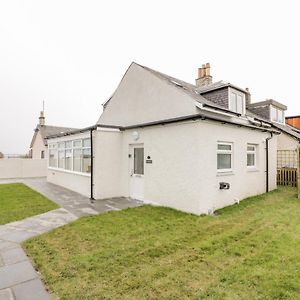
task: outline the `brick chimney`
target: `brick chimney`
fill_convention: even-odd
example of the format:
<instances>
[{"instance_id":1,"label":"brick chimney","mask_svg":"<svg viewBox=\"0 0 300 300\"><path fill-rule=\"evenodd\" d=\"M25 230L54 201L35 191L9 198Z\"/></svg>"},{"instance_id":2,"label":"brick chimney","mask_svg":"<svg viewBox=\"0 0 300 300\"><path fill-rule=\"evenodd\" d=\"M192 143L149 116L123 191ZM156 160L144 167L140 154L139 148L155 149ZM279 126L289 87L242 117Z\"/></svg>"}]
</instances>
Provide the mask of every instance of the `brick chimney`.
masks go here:
<instances>
[{"instance_id":1,"label":"brick chimney","mask_svg":"<svg viewBox=\"0 0 300 300\"><path fill-rule=\"evenodd\" d=\"M45 120L44 111L42 111L40 112L39 121L39 125L44 126L45 124Z\"/></svg>"},{"instance_id":2,"label":"brick chimney","mask_svg":"<svg viewBox=\"0 0 300 300\"><path fill-rule=\"evenodd\" d=\"M196 85L197 87L201 87L209 85L212 83L212 77L210 74L210 64L208 63L204 64L203 64L201 68L198 68L198 77L196 80Z\"/></svg>"}]
</instances>

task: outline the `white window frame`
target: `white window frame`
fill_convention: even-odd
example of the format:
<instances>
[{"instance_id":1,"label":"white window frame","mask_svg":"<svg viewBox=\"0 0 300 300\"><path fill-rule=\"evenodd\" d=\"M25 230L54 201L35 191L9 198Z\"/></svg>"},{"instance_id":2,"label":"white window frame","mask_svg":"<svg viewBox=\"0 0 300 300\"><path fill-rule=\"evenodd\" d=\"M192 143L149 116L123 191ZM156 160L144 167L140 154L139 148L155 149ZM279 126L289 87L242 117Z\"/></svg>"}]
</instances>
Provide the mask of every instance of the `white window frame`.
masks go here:
<instances>
[{"instance_id":1,"label":"white window frame","mask_svg":"<svg viewBox=\"0 0 300 300\"><path fill-rule=\"evenodd\" d=\"M71 173L81 175L89 176L92 174L89 172L83 172L83 151L86 150L91 149L91 146L83 146L83 141L87 139L87 140L91 138L88 137L79 137L81 138L70 139L66 139L54 142L49 143L48 147L49 149L48 168L51 169L68 173ZM80 172L78 171L74 171L74 151L75 149L79 149L82 153L80 159ZM57 166L50 166L50 151L52 150L56 151L57 158L56 165ZM70 162L71 166L71 169L69 170L65 168L66 152L67 150L71 151L71 158ZM64 153L63 166L59 167L59 152ZM74 145L75 141L80 141L80 146L75 147ZM69 141L71 143L69 147L65 147ZM65 146L60 147L58 146L60 143Z\"/></svg>"},{"instance_id":2,"label":"white window frame","mask_svg":"<svg viewBox=\"0 0 300 300\"><path fill-rule=\"evenodd\" d=\"M231 168L225 169L218 169L218 163L217 166L217 172L220 173L232 172L233 170L233 143L231 142L224 142L218 141L217 144L217 161L218 159L218 154L230 154L231 156ZM224 150L218 149L219 144L220 145L224 145L229 146L227 145L231 146L231 150Z\"/></svg>"},{"instance_id":3,"label":"white window frame","mask_svg":"<svg viewBox=\"0 0 300 300\"><path fill-rule=\"evenodd\" d=\"M270 105L270 117L271 121L277 123L281 124L285 124L285 122L284 111L281 109L273 105ZM272 114L272 109L275 109L276 111L276 118L274 121ZM279 111L282 115L282 122L279 121L278 115Z\"/></svg>"},{"instance_id":4,"label":"white window frame","mask_svg":"<svg viewBox=\"0 0 300 300\"><path fill-rule=\"evenodd\" d=\"M247 143L246 154L246 164L248 169L257 169L257 144L255 144ZM254 154L254 165L248 166L248 154ZM248 150L248 146L250 147L254 147L254 150Z\"/></svg>"},{"instance_id":5,"label":"white window frame","mask_svg":"<svg viewBox=\"0 0 300 300\"><path fill-rule=\"evenodd\" d=\"M57 143L50 143L48 146L49 150L48 148L48 168L58 168L58 152ZM54 166L50 166L51 151L56 151L56 165Z\"/></svg>"},{"instance_id":6,"label":"white window frame","mask_svg":"<svg viewBox=\"0 0 300 300\"><path fill-rule=\"evenodd\" d=\"M246 111L245 95L244 93L232 88L229 88L228 91L228 106L229 110L233 111L234 112L242 114L240 115L245 115ZM231 102L231 94L235 94L236 96L236 100L237 102L238 95L242 97L242 112L238 112L236 111L236 107L234 108L232 107ZM237 103L236 101L236 105L237 107Z\"/></svg>"}]
</instances>

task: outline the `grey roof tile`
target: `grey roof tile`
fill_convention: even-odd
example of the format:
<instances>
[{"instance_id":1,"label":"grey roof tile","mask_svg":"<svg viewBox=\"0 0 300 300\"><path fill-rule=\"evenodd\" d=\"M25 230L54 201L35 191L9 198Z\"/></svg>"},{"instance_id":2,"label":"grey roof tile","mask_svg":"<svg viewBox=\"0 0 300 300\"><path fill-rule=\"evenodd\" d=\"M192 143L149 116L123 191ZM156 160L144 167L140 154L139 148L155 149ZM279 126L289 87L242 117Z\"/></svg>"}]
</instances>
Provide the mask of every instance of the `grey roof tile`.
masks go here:
<instances>
[{"instance_id":1,"label":"grey roof tile","mask_svg":"<svg viewBox=\"0 0 300 300\"><path fill-rule=\"evenodd\" d=\"M50 136L58 134L62 134L74 131L74 130L78 130L77 128L63 127L59 126L45 125L37 125L36 129L35 130L35 134L33 138L31 144L31 148L33 145L33 143L37 132L39 131L43 139L44 145L47 146L47 137Z\"/></svg>"},{"instance_id":2,"label":"grey roof tile","mask_svg":"<svg viewBox=\"0 0 300 300\"><path fill-rule=\"evenodd\" d=\"M300 130L291 126L287 124L279 124L281 123L272 122L254 113L249 110L247 110L247 115L254 118L270 124L274 127L292 136L300 141Z\"/></svg>"}]
</instances>

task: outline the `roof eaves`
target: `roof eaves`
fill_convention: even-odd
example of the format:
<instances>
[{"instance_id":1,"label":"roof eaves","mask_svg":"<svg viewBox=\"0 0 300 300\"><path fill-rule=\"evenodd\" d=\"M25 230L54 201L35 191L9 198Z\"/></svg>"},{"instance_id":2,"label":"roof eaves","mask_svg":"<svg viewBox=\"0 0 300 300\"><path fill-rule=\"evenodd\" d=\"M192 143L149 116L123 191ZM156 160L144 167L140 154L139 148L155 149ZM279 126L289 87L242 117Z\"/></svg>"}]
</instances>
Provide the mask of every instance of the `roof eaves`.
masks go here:
<instances>
[{"instance_id":1,"label":"roof eaves","mask_svg":"<svg viewBox=\"0 0 300 300\"><path fill-rule=\"evenodd\" d=\"M228 124L235 125L239 127L245 127L247 128L259 130L265 132L271 132L275 134L281 134L278 131L253 125L240 123L228 120L225 120L221 118L209 116L205 114L194 114L192 115L191 115L180 117L169 119L156 121L145 123L128 126L120 127L121 130L125 130L130 129L147 127L151 126L168 124L178 122L192 120L200 119L204 120L206 119L219 122L223 124Z\"/></svg>"},{"instance_id":2,"label":"roof eaves","mask_svg":"<svg viewBox=\"0 0 300 300\"><path fill-rule=\"evenodd\" d=\"M46 139L48 140L50 139L62 137L77 134L84 133L90 131L95 130L100 127L107 128L118 129L122 128L120 126L110 125L105 125L98 124L84 128L71 131L58 134L52 135L47 136Z\"/></svg>"}]
</instances>

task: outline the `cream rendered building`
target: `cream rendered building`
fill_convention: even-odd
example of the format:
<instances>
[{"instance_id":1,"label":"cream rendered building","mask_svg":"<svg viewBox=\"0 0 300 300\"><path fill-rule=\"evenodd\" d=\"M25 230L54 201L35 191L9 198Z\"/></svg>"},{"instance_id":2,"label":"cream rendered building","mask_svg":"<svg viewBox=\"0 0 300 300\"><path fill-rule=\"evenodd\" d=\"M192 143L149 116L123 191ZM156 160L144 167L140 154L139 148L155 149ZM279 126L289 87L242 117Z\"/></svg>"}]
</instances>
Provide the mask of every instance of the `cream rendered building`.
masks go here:
<instances>
[{"instance_id":1,"label":"cream rendered building","mask_svg":"<svg viewBox=\"0 0 300 300\"><path fill-rule=\"evenodd\" d=\"M46 137L50 135L57 134L61 134L69 132L75 130L75 128L61 127L55 126L45 125L45 120L44 111L41 111L40 114L39 119L39 123L36 127L34 131L34 135L33 135L30 146L30 157L33 159L48 159L48 152L47 141Z\"/></svg>"}]
</instances>

